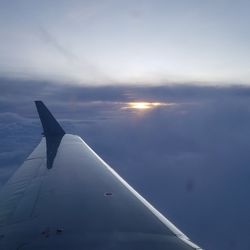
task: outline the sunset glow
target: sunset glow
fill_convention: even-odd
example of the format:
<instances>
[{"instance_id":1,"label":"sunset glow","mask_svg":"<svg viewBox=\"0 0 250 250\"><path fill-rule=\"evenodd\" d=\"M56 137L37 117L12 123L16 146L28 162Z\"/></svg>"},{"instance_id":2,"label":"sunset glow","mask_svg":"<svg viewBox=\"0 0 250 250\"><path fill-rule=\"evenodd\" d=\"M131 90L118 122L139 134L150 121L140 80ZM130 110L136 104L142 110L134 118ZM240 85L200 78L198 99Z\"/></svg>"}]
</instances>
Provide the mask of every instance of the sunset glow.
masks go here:
<instances>
[{"instance_id":1,"label":"sunset glow","mask_svg":"<svg viewBox=\"0 0 250 250\"><path fill-rule=\"evenodd\" d=\"M173 103L169 103L153 102L130 102L125 104L127 105L121 109L128 109L145 110L152 109L157 107L166 106L171 106L175 104Z\"/></svg>"}]
</instances>

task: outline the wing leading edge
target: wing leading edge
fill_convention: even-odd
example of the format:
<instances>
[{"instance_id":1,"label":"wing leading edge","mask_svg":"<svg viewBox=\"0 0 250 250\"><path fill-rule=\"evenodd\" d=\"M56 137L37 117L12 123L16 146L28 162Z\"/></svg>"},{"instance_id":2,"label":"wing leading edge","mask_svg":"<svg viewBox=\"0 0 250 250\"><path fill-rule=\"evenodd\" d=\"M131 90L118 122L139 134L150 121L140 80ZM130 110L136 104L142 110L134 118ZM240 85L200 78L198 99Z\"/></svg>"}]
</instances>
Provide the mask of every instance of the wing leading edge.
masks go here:
<instances>
[{"instance_id":1,"label":"wing leading edge","mask_svg":"<svg viewBox=\"0 0 250 250\"><path fill-rule=\"evenodd\" d=\"M103 249L112 250L187 250L202 249L193 243L178 229L139 194L106 163L78 136L67 134L62 128L42 102L38 101L36 105L43 127L45 136L37 147L3 188L0 194L0 249L6 250L15 249L27 250L34 249L78 249L99 250Z\"/></svg>"}]
</instances>

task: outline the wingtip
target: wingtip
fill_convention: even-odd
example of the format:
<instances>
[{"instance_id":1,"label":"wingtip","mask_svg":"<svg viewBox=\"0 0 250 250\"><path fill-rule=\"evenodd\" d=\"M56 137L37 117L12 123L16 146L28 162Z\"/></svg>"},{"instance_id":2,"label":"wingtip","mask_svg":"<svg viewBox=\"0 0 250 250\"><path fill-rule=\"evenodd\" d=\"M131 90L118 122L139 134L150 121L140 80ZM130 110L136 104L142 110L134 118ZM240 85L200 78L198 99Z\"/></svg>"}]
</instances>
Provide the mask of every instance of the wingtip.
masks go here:
<instances>
[{"instance_id":1,"label":"wingtip","mask_svg":"<svg viewBox=\"0 0 250 250\"><path fill-rule=\"evenodd\" d=\"M61 136L62 137L65 133L64 129L62 128L58 122L51 113L46 106L41 100L36 100L35 102L34 100L37 110L37 111L43 127L43 133L45 136L46 137L57 136Z\"/></svg>"},{"instance_id":2,"label":"wingtip","mask_svg":"<svg viewBox=\"0 0 250 250\"><path fill-rule=\"evenodd\" d=\"M35 100L34 102L35 104L42 103L44 103L40 100Z\"/></svg>"}]
</instances>

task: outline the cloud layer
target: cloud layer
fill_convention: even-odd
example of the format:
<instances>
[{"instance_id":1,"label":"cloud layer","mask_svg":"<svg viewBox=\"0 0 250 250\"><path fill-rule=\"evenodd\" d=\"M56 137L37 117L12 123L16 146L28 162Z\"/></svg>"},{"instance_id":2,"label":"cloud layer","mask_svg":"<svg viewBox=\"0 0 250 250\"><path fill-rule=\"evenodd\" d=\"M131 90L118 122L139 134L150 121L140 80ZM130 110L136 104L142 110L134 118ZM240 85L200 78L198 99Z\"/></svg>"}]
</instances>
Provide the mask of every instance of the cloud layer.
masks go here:
<instances>
[{"instance_id":1,"label":"cloud layer","mask_svg":"<svg viewBox=\"0 0 250 250\"><path fill-rule=\"evenodd\" d=\"M4 184L13 172L22 162L40 140L41 127L34 107L33 100L42 99L48 106L69 133L79 134L92 148L130 183L162 212L194 240L206 249L219 249L223 250L238 249L244 250L250 247L249 242L250 218L249 214L250 206L249 196L250 186L249 178L250 174L250 88L244 87L231 87L225 88L186 86L144 87L114 86L98 87L66 86L42 82L22 81L2 79L0 81L0 132L1 136L0 157L0 185ZM175 102L174 106L163 106L150 110L143 111L122 109L124 103L132 101Z\"/></svg>"}]
</instances>

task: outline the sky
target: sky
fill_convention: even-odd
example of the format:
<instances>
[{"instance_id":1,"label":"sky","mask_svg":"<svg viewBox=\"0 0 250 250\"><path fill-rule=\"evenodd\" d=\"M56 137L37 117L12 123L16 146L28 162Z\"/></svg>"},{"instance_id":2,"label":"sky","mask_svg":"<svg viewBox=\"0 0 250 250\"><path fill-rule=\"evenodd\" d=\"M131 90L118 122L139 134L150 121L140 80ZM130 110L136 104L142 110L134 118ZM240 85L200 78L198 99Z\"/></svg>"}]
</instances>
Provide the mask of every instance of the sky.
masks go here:
<instances>
[{"instance_id":1,"label":"sky","mask_svg":"<svg viewBox=\"0 0 250 250\"><path fill-rule=\"evenodd\" d=\"M59 120L67 132L79 135L107 162L138 191L194 241L206 250L249 250L250 212L249 192L250 188L250 128L250 42L249 15L250 1L212 0L208 1L128 0L102 0L40 1L34 0L16 1L0 0L0 172L0 189L39 142L42 130L33 101L42 99ZM152 104L134 104L148 101Z\"/></svg>"},{"instance_id":2,"label":"sky","mask_svg":"<svg viewBox=\"0 0 250 250\"><path fill-rule=\"evenodd\" d=\"M93 85L118 84L144 84L157 85L165 83L174 83L219 84L250 84L250 31L249 27L250 19L248 11L250 7L250 2L246 0L233 1L229 0L213 0L209 1L191 0L187 1L181 0L172 1L164 0L75 0L45 1L30 0L22 1L14 0L10 1L0 0L0 7L0 74L5 77L70 82Z\"/></svg>"}]
</instances>

